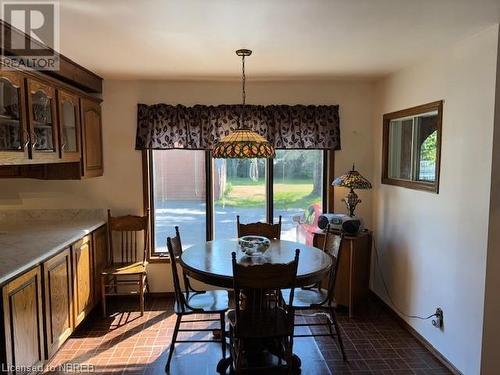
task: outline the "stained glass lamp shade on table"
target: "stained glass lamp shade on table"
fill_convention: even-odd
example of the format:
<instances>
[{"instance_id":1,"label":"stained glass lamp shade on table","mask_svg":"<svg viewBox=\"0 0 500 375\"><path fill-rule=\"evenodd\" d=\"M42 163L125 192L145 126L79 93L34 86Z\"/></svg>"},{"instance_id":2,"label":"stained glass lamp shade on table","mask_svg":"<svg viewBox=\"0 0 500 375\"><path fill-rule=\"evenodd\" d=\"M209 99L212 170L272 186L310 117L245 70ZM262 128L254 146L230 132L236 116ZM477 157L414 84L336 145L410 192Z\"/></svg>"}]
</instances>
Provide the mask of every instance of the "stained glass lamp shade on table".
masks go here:
<instances>
[{"instance_id":1,"label":"stained glass lamp shade on table","mask_svg":"<svg viewBox=\"0 0 500 375\"><path fill-rule=\"evenodd\" d=\"M354 189L371 189L372 187L371 183L358 172L353 164L352 170L345 174L341 176L336 178L332 183L333 186L339 186L349 188L350 190L349 194L341 200L345 203L351 217L355 216L354 213L356 207L358 203L362 203L358 196L354 191Z\"/></svg>"}]
</instances>

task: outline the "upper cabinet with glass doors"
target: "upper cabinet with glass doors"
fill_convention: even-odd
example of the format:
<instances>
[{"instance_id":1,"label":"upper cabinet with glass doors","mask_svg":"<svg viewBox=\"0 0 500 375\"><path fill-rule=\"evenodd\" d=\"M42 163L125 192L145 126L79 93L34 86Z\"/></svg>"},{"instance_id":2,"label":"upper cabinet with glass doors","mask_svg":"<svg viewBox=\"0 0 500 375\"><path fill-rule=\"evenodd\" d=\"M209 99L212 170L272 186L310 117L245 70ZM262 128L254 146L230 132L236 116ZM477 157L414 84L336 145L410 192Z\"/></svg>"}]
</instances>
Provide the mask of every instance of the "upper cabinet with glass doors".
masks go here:
<instances>
[{"instance_id":1,"label":"upper cabinet with glass doors","mask_svg":"<svg viewBox=\"0 0 500 375\"><path fill-rule=\"evenodd\" d=\"M49 85L33 79L29 78L27 82L28 92L28 102L29 124L31 144L31 156L33 160L42 162L55 161L59 160L59 142L56 109L55 88Z\"/></svg>"},{"instance_id":2,"label":"upper cabinet with glass doors","mask_svg":"<svg viewBox=\"0 0 500 375\"><path fill-rule=\"evenodd\" d=\"M80 125L80 120L79 97L76 95L64 90L59 90L58 93L59 117L60 131L60 141L61 159L64 161L79 161L81 158Z\"/></svg>"},{"instance_id":3,"label":"upper cabinet with glass doors","mask_svg":"<svg viewBox=\"0 0 500 375\"><path fill-rule=\"evenodd\" d=\"M24 108L24 77L22 73L14 71L0 71L0 159L3 164L16 164L21 163L29 157L29 141L30 139L25 119Z\"/></svg>"}]
</instances>

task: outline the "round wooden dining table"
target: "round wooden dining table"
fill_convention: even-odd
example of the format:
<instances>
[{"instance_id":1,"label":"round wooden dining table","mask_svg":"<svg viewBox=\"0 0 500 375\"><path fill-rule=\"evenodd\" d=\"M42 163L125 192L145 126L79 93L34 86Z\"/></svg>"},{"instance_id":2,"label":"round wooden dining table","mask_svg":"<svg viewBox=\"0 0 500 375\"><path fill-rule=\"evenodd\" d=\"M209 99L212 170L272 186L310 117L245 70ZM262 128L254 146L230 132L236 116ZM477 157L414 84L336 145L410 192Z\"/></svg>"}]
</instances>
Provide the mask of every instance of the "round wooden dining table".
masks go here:
<instances>
[{"instance_id":1,"label":"round wooden dining table","mask_svg":"<svg viewBox=\"0 0 500 375\"><path fill-rule=\"evenodd\" d=\"M233 288L232 262L231 253L236 252L238 262L251 264L268 263L287 263L293 261L296 248L300 251L296 282L297 287L310 285L321 281L332 265L330 257L319 249L291 241L279 240L271 240L271 245L262 257L248 257L240 250L237 239L229 239L225 240L217 240L195 245L184 250L180 258L180 262L187 275L195 279L210 285L227 288Z\"/></svg>"},{"instance_id":2,"label":"round wooden dining table","mask_svg":"<svg viewBox=\"0 0 500 375\"><path fill-rule=\"evenodd\" d=\"M256 257L248 257L240 250L237 239L216 240L192 246L183 251L180 258L180 262L186 274L195 279L210 285L227 288L233 288L232 258L231 253L236 252L238 262L250 264L273 263L283 264L294 260L296 248L300 250L299 261L296 280L296 287L311 285L321 281L330 269L332 262L329 256L319 249L294 242L282 240L271 240L270 246L262 256ZM231 357L220 360L217 366L217 373L225 374L231 362ZM295 353L292 358L293 374L300 374L301 360Z\"/></svg>"}]
</instances>

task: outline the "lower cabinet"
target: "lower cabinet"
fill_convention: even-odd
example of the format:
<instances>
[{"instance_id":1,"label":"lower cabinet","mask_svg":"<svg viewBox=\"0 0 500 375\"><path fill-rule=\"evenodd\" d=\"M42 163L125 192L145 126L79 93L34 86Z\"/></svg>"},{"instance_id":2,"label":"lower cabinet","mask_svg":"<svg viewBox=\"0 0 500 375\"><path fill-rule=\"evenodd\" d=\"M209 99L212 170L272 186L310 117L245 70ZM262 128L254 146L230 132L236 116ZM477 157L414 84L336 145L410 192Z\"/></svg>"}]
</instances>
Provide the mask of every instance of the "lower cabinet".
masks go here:
<instances>
[{"instance_id":1,"label":"lower cabinet","mask_svg":"<svg viewBox=\"0 0 500 375\"><path fill-rule=\"evenodd\" d=\"M92 236L88 235L76 243L72 247L73 275L74 305L74 316L75 326L79 324L88 314L93 307L93 289L94 279L92 263L93 265Z\"/></svg>"},{"instance_id":2,"label":"lower cabinet","mask_svg":"<svg viewBox=\"0 0 500 375\"><path fill-rule=\"evenodd\" d=\"M45 311L46 336L48 357L51 357L71 334L74 328L73 319L73 297L71 253L69 247L43 264L44 280Z\"/></svg>"},{"instance_id":3,"label":"lower cabinet","mask_svg":"<svg viewBox=\"0 0 500 375\"><path fill-rule=\"evenodd\" d=\"M106 225L96 230L41 264L8 282L1 287L2 296L0 310L0 374L24 374L34 367L38 368L57 351L74 330L90 312L97 302L99 294L99 275L107 262L107 236Z\"/></svg>"},{"instance_id":4,"label":"lower cabinet","mask_svg":"<svg viewBox=\"0 0 500 375\"><path fill-rule=\"evenodd\" d=\"M6 366L0 370L11 374L22 374L27 373L30 368L41 365L45 359L42 302L42 285L41 268L37 267L4 285L2 291L3 315L5 354L4 352Z\"/></svg>"}]
</instances>

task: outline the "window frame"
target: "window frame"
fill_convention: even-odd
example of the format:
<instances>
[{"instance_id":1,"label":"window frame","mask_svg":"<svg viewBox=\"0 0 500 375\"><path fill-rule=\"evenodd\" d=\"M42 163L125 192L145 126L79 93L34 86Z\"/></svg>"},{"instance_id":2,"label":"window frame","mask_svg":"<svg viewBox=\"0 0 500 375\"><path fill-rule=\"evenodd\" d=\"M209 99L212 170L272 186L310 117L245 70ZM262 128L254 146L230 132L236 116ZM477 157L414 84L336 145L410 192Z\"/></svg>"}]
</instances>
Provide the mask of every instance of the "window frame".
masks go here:
<instances>
[{"instance_id":1,"label":"window frame","mask_svg":"<svg viewBox=\"0 0 500 375\"><path fill-rule=\"evenodd\" d=\"M142 157L143 200L144 213L149 212L149 224L148 249L147 253L149 262L154 263L161 263L170 262L169 256L165 253L159 253L155 252L155 242L154 223L155 217L154 213L153 178L153 163L152 150L142 150ZM213 240L214 230L213 176L212 178L213 163L212 152L209 150L205 150L205 172L206 176L205 181L206 213L207 217L206 224L206 241ZM334 177L335 153L331 150L323 150L323 193L322 202L323 212L333 212L334 198L334 190L330 183ZM271 222L273 218L273 159L267 159L266 164L266 221Z\"/></svg>"},{"instance_id":2,"label":"window frame","mask_svg":"<svg viewBox=\"0 0 500 375\"><path fill-rule=\"evenodd\" d=\"M383 135L382 162L381 184L397 186L417 190L421 190L431 192L437 194L439 193L440 169L441 157L442 129L442 118L443 100L441 100L394 112L388 113L383 115ZM436 158L435 181L429 182L419 180L409 179L400 179L389 177L389 141L390 125L391 121L407 117L414 117L433 111L437 111L437 122ZM412 136L412 143L414 141Z\"/></svg>"}]
</instances>

